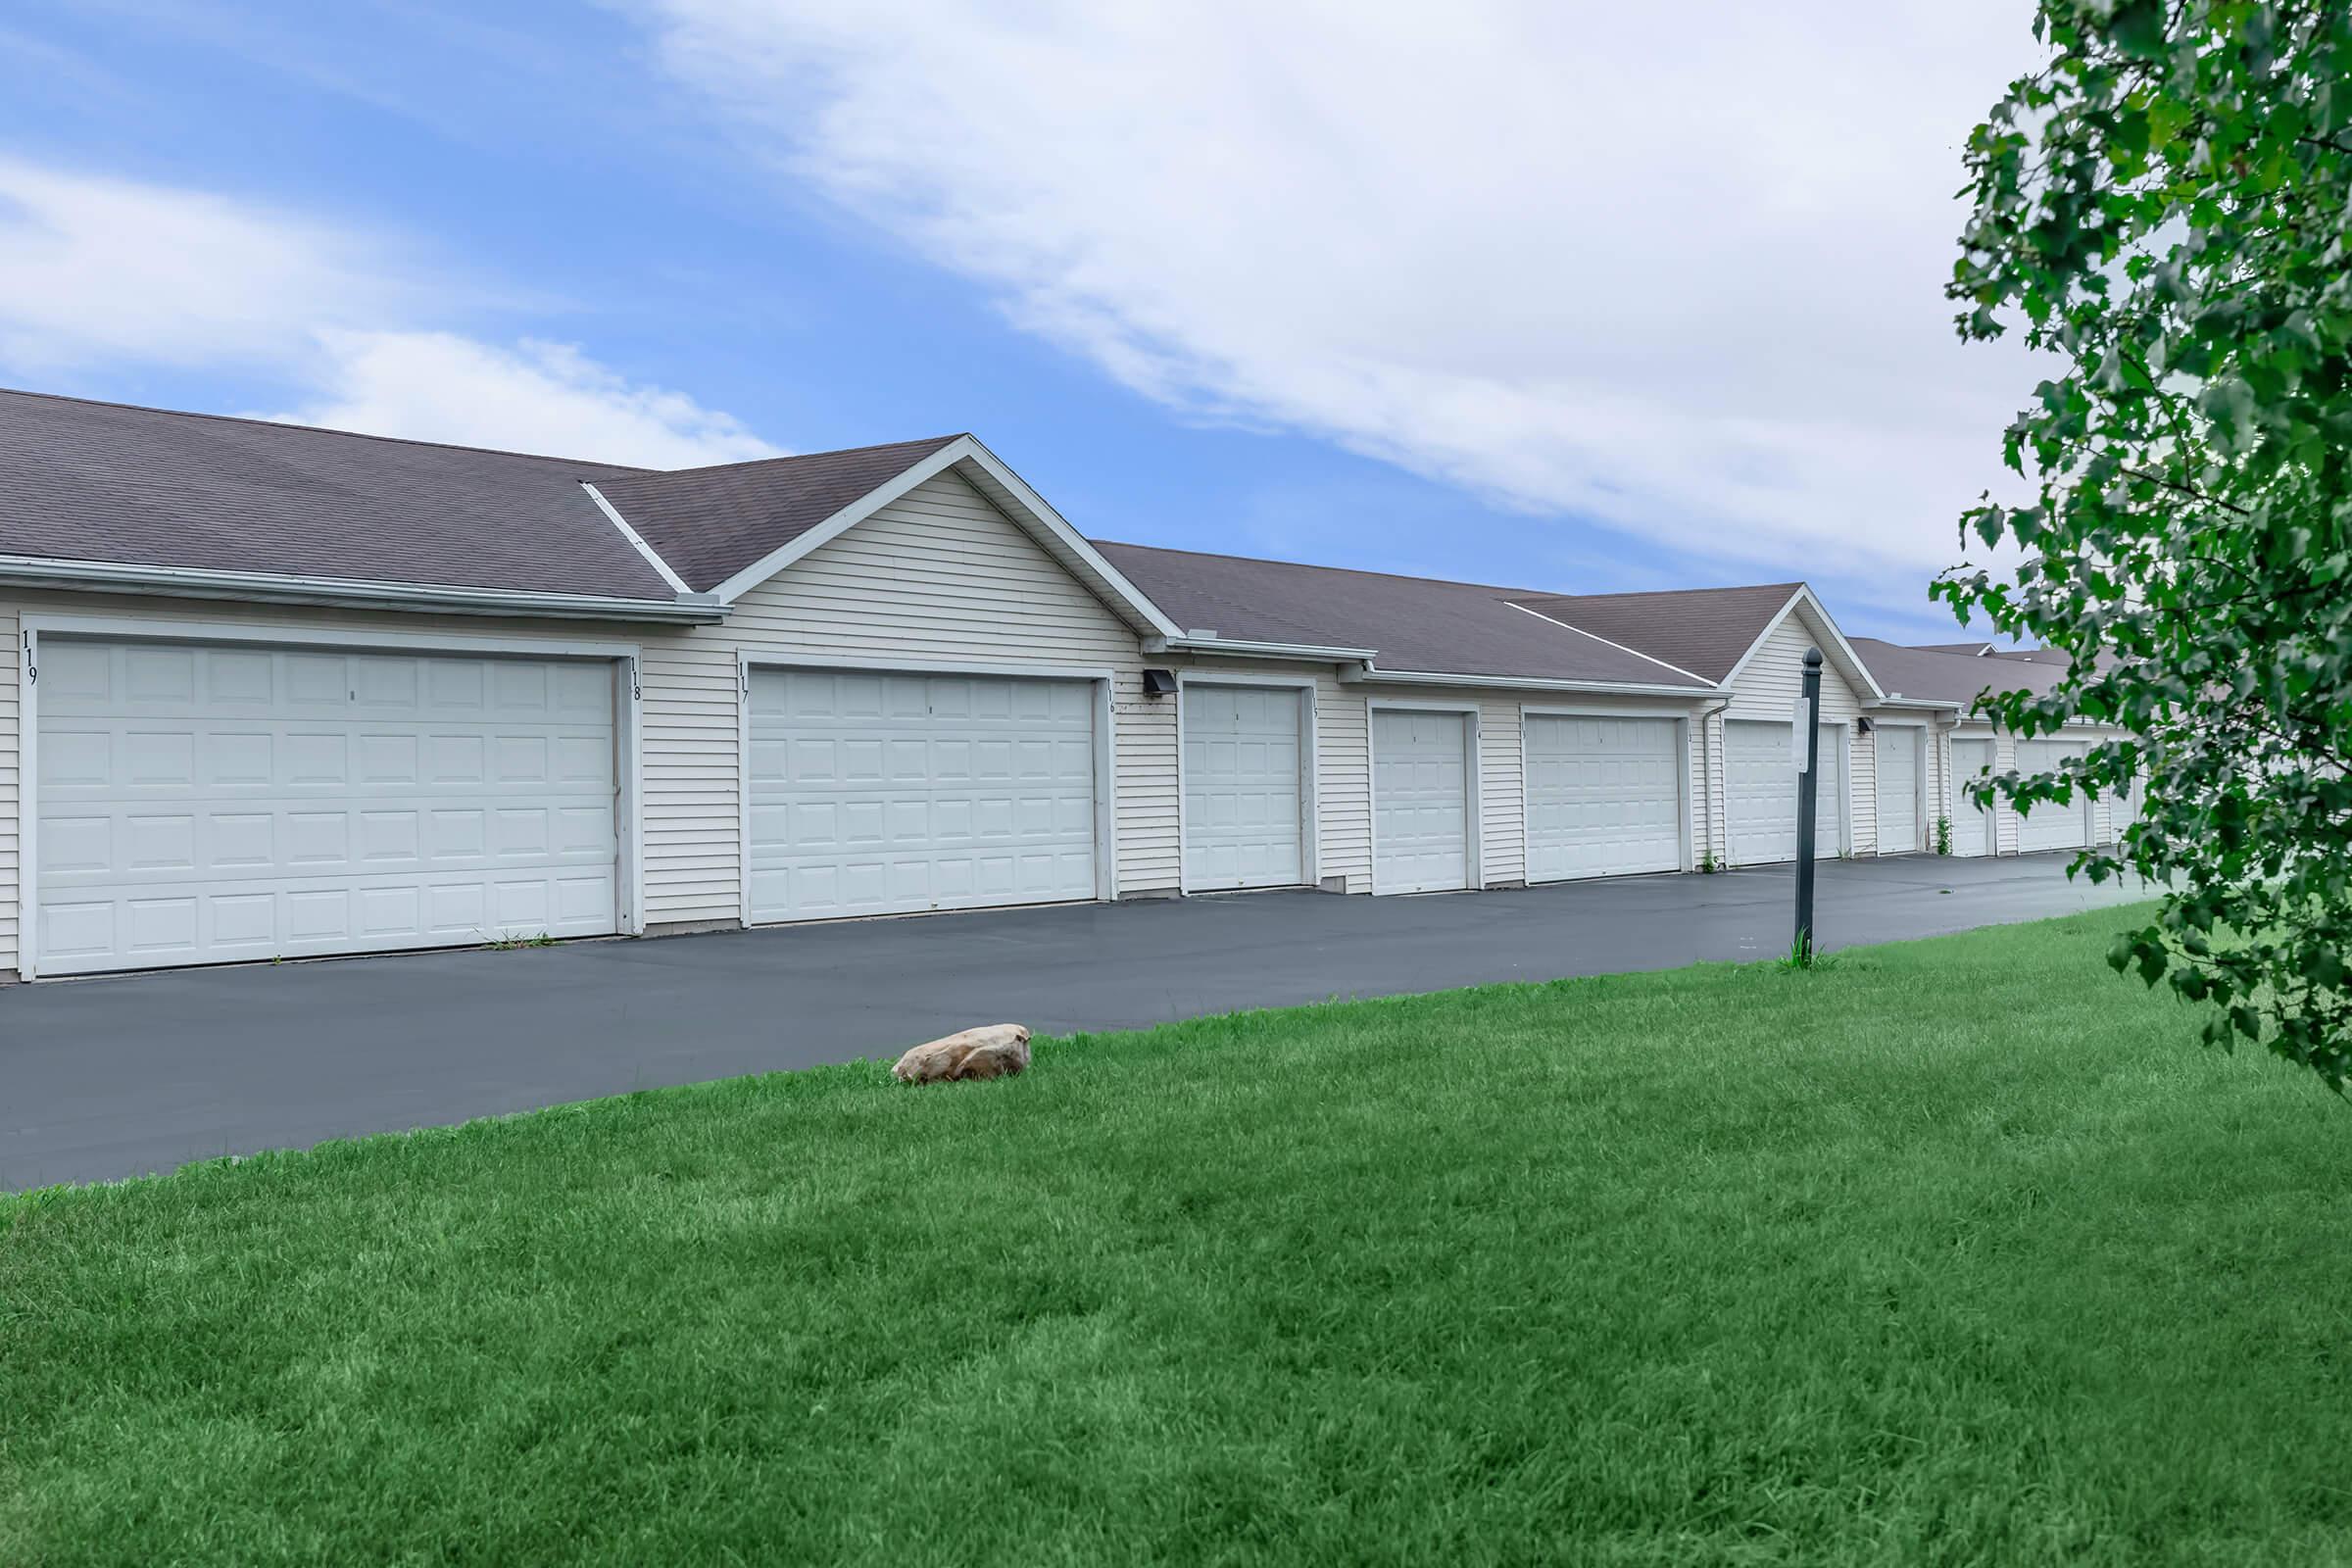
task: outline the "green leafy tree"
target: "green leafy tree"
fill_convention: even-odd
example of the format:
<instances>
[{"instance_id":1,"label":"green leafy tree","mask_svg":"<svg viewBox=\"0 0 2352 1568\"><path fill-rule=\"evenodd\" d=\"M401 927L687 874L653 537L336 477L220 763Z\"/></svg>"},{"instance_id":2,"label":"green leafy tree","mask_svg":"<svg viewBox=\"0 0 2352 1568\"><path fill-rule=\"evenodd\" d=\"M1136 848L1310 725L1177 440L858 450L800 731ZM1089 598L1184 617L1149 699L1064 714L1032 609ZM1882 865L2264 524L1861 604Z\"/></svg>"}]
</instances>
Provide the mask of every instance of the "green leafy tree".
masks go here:
<instances>
[{"instance_id":1,"label":"green leafy tree","mask_svg":"<svg viewBox=\"0 0 2352 1568\"><path fill-rule=\"evenodd\" d=\"M1986 788L2021 807L2142 791L2143 809L2118 849L2088 851L2077 867L2098 880L2132 867L2167 887L2158 922L2118 942L2114 965L2215 1006L2208 1041L2259 1040L2341 1089L2352 1072L2352 783L2345 770L2352 708L2352 4L2345 0L2041 0L2034 27L2048 64L2016 81L1968 141L1966 193L1974 202L1951 286L1964 338L1994 338L2013 326L2057 368L2006 435L2006 460L2038 490L2032 504L1973 508L1962 532L2023 552L2014 569L1954 568L1935 585L1938 599L2070 656L2069 674L2051 695L2008 694L1980 705L2020 735L2046 734L2071 719L2116 726L2131 738L2102 743L2059 774L2003 777Z\"/></svg>"}]
</instances>

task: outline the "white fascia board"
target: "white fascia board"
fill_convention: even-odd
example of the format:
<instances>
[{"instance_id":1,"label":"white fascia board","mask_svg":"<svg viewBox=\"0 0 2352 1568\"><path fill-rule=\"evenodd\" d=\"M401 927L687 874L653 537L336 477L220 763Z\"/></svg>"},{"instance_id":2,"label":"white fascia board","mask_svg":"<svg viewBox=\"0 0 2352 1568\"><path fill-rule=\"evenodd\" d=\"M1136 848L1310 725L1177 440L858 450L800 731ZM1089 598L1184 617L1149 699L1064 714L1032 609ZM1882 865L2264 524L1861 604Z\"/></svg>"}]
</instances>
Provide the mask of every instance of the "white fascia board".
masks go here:
<instances>
[{"instance_id":1,"label":"white fascia board","mask_svg":"<svg viewBox=\"0 0 2352 1568\"><path fill-rule=\"evenodd\" d=\"M961 436L845 506L787 544L719 583L711 593L723 605L730 606L740 597L941 472L959 466L986 479L991 501L1005 507L1015 522L1054 553L1098 578L1100 586L1138 629L1174 640L1183 632L1025 482L970 435Z\"/></svg>"},{"instance_id":2,"label":"white fascia board","mask_svg":"<svg viewBox=\"0 0 2352 1568\"><path fill-rule=\"evenodd\" d=\"M1592 633L1581 627L1522 605L1506 601L1509 607L1623 653L1630 655L1692 680L1704 682L1705 677L1638 650Z\"/></svg>"},{"instance_id":3,"label":"white fascia board","mask_svg":"<svg viewBox=\"0 0 2352 1568\"><path fill-rule=\"evenodd\" d=\"M956 445L968 448L965 459L1002 489L1063 549L1100 579L1122 608L1145 624L1138 629L1174 639L1184 632L1021 477L974 437L964 436Z\"/></svg>"},{"instance_id":4,"label":"white fascia board","mask_svg":"<svg viewBox=\"0 0 2352 1568\"><path fill-rule=\"evenodd\" d=\"M686 595L692 592L689 586L628 522L592 482L582 480L582 487L597 507L646 562L677 595Z\"/></svg>"},{"instance_id":5,"label":"white fascia board","mask_svg":"<svg viewBox=\"0 0 2352 1568\"><path fill-rule=\"evenodd\" d=\"M0 557L0 584L23 588L111 592L154 596L228 599L454 613L546 616L715 624L725 618L725 608L709 596L689 595L666 601L618 599L588 595L534 593L462 586L112 564L43 558Z\"/></svg>"},{"instance_id":6,"label":"white fascia board","mask_svg":"<svg viewBox=\"0 0 2352 1568\"><path fill-rule=\"evenodd\" d=\"M1682 698L1695 704L1715 696L1713 688L1623 682L1585 681L1441 672L1420 672L1365 667L1358 671L1341 673L1343 681L1356 683L1493 688L1503 690L1550 691L1593 694Z\"/></svg>"},{"instance_id":7,"label":"white fascia board","mask_svg":"<svg viewBox=\"0 0 2352 1568\"><path fill-rule=\"evenodd\" d=\"M1368 662L1376 657L1376 650L1241 640L1152 637L1144 640L1148 655L1181 652L1206 656L1291 659L1314 662Z\"/></svg>"},{"instance_id":8,"label":"white fascia board","mask_svg":"<svg viewBox=\"0 0 2352 1568\"><path fill-rule=\"evenodd\" d=\"M1766 623L1745 652L1717 685L1728 691L1789 613L1801 606L1809 608L1832 643L1827 655L1839 661L1843 677L1862 688L1862 707L1886 702L1887 696L1809 586L1801 583L1784 606Z\"/></svg>"}]
</instances>

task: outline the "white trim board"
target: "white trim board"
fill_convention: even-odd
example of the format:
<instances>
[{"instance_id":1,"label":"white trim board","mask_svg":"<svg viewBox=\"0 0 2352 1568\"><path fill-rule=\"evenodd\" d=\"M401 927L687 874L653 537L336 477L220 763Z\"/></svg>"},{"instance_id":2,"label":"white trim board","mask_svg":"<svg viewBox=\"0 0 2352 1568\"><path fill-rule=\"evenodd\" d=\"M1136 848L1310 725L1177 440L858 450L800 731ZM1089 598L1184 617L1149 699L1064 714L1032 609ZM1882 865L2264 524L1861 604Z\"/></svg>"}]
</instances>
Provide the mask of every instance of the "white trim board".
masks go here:
<instances>
[{"instance_id":1,"label":"white trim board","mask_svg":"<svg viewBox=\"0 0 2352 1568\"><path fill-rule=\"evenodd\" d=\"M1721 695L1712 688L1487 675L1390 670L1368 666L1353 668L1344 666L1339 677L1345 683L1358 685L1383 684L1445 688L1469 688L1482 690L1552 692L1598 695L1683 698L1694 704L1713 699ZM1411 704L1407 706L1432 707L1430 703Z\"/></svg>"},{"instance_id":2,"label":"white trim board","mask_svg":"<svg viewBox=\"0 0 2352 1568\"><path fill-rule=\"evenodd\" d=\"M725 617L724 607L707 596L691 595L668 601L622 600L587 595L520 592L455 585L418 584L268 573L120 564L22 557L0 557L0 585L25 590L101 591L137 596L225 600L242 604L259 602L459 614L533 616L715 624Z\"/></svg>"},{"instance_id":3,"label":"white trim board","mask_svg":"<svg viewBox=\"0 0 2352 1568\"><path fill-rule=\"evenodd\" d=\"M684 595L691 593L690 587L632 526L592 482L582 480L581 485L594 504L636 551L677 594Z\"/></svg>"}]
</instances>

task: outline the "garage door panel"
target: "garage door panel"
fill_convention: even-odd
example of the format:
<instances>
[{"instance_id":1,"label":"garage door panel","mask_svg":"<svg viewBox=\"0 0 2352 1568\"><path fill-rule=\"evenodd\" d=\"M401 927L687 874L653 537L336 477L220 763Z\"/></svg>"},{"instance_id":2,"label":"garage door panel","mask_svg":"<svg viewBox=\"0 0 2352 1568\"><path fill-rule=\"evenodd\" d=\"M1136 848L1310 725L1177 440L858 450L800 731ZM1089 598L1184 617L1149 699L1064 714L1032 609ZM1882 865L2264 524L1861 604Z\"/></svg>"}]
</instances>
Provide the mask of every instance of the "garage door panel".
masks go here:
<instances>
[{"instance_id":1,"label":"garage door panel","mask_svg":"<svg viewBox=\"0 0 2352 1568\"><path fill-rule=\"evenodd\" d=\"M1910 725L1882 725L1874 738L1876 757L1876 798L1878 848L1882 855L1915 854L1924 848L1921 805L1923 730Z\"/></svg>"},{"instance_id":2,"label":"garage door panel","mask_svg":"<svg viewBox=\"0 0 2352 1568\"><path fill-rule=\"evenodd\" d=\"M1959 858L1981 858L1992 853L1994 838L1990 814L1971 802L1968 791L1991 766L1994 760L1993 743L1986 739L1954 739L1950 746L1952 777L1952 853Z\"/></svg>"},{"instance_id":3,"label":"garage door panel","mask_svg":"<svg viewBox=\"0 0 2352 1568\"><path fill-rule=\"evenodd\" d=\"M750 864L753 920L778 921L1089 899L1097 895L1093 689L1088 682L761 669L752 680Z\"/></svg>"},{"instance_id":4,"label":"garage door panel","mask_svg":"<svg viewBox=\"0 0 2352 1568\"><path fill-rule=\"evenodd\" d=\"M40 755L40 961L50 973L429 946L514 934L593 935L617 929L616 770L611 664L61 640L44 649ZM454 901L435 881L469 880L478 896ZM498 887L508 908L525 911L511 925L500 916Z\"/></svg>"},{"instance_id":5,"label":"garage door panel","mask_svg":"<svg viewBox=\"0 0 2352 1568\"><path fill-rule=\"evenodd\" d=\"M2040 802L2021 815L2019 837L2021 852L2082 848L2088 841L2085 805L2079 791L2072 803ZM2017 743L2017 768L2023 774L2055 772L2082 755L2077 744L2062 741L2036 740Z\"/></svg>"},{"instance_id":6,"label":"garage door panel","mask_svg":"<svg viewBox=\"0 0 2352 1568\"><path fill-rule=\"evenodd\" d=\"M1302 694L1299 688L1233 686L1187 682L1180 699L1184 775L1183 829L1184 884L1189 891L1206 891L1299 885L1307 880L1303 829L1305 800L1300 732Z\"/></svg>"},{"instance_id":7,"label":"garage door panel","mask_svg":"<svg viewBox=\"0 0 2352 1568\"><path fill-rule=\"evenodd\" d=\"M1800 776L1794 764L1789 722L1731 720L1724 724L1726 821L1729 859L1736 867L1783 862L1795 859ZM1819 743L1820 774L1815 810L1816 858L1834 858L1840 848L1843 793L1842 733L1838 725L1823 724Z\"/></svg>"},{"instance_id":8,"label":"garage door panel","mask_svg":"<svg viewBox=\"0 0 2352 1568\"><path fill-rule=\"evenodd\" d=\"M1372 728L1375 893L1406 893L1462 889L1469 887L1468 715L1460 712L1375 710Z\"/></svg>"},{"instance_id":9,"label":"garage door panel","mask_svg":"<svg viewBox=\"0 0 2352 1568\"><path fill-rule=\"evenodd\" d=\"M1541 881L1677 870L1683 863L1680 729L1672 719L1623 719L1562 715L1530 715L1524 733L1527 799L1528 880Z\"/></svg>"}]
</instances>

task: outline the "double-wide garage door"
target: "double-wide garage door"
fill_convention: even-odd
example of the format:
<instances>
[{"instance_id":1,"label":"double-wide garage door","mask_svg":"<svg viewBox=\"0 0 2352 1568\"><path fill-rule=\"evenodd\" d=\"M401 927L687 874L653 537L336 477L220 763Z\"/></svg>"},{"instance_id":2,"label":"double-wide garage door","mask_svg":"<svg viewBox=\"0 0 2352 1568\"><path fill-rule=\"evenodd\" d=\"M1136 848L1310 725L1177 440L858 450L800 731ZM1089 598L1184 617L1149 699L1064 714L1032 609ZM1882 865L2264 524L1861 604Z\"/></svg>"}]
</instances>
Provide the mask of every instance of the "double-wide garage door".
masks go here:
<instances>
[{"instance_id":1,"label":"double-wide garage door","mask_svg":"<svg viewBox=\"0 0 2352 1568\"><path fill-rule=\"evenodd\" d=\"M615 694L611 661L531 660L170 642L51 638L43 640L37 677L35 956L41 973L56 974L470 944L502 937L605 935L617 929Z\"/></svg>"},{"instance_id":2,"label":"double-wide garage door","mask_svg":"<svg viewBox=\"0 0 2352 1568\"><path fill-rule=\"evenodd\" d=\"M755 668L749 692L750 920L773 922L1088 900L1098 897L1095 687L1091 681Z\"/></svg>"}]
</instances>

